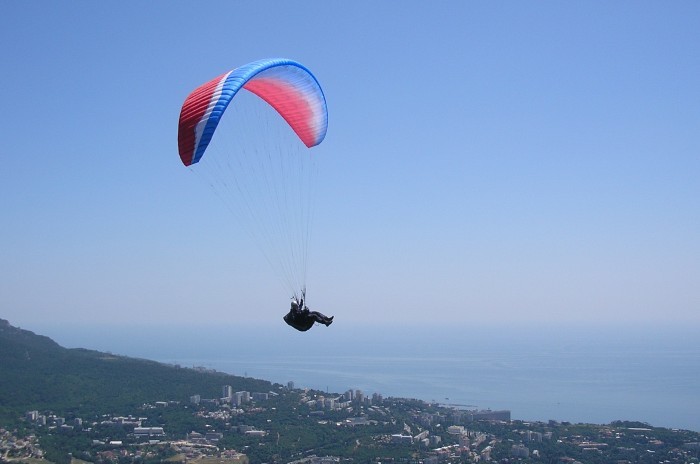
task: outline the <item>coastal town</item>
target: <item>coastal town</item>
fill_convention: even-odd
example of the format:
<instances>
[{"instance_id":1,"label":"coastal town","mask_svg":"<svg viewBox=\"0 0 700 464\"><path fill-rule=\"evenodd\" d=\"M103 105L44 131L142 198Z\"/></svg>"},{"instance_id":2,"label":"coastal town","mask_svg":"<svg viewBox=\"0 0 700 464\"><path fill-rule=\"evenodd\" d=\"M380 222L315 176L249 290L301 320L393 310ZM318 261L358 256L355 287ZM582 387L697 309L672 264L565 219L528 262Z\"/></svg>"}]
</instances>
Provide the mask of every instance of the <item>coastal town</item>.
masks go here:
<instances>
[{"instance_id":1,"label":"coastal town","mask_svg":"<svg viewBox=\"0 0 700 464\"><path fill-rule=\"evenodd\" d=\"M368 396L359 390L349 390L341 395L297 388L291 383L266 392L234 391L230 385L223 385L219 398L205 398L195 392L185 401L163 399L142 405L137 414L129 413L87 417L60 416L50 411L27 411L16 430L0 429L0 462L34 459L49 461L47 447L60 443L69 450L67 462L121 463L126 462L210 462L237 463L277 462L315 464L345 461L360 462L389 461L419 463L538 462L584 463L599 462L634 463L638 462L697 463L700 452L700 434L688 431L663 429L637 423L616 423L605 425L530 422L511 420L510 411L461 409L412 399L384 398L379 392Z\"/></svg>"}]
</instances>

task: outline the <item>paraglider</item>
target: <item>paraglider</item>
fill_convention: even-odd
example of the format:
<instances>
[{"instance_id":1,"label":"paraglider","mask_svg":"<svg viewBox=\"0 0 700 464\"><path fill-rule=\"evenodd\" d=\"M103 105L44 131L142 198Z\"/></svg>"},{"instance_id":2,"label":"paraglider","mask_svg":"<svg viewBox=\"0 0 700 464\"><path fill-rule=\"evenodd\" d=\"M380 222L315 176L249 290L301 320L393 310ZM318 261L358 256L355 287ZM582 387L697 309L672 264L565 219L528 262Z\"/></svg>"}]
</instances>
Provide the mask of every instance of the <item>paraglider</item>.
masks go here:
<instances>
[{"instance_id":1,"label":"paraglider","mask_svg":"<svg viewBox=\"0 0 700 464\"><path fill-rule=\"evenodd\" d=\"M182 163L198 174L207 177L205 181L226 204L242 226L250 228L249 232L291 293L296 309L285 316L285 321L299 330L306 331L316 322L328 325L332 319L310 310L304 303L306 283L308 245L313 202L312 194L315 160L306 148L315 147L325 139L328 122L326 100L318 81L306 67L294 60L275 58L255 61L223 74L196 88L185 100L181 108L178 130L178 148ZM264 122L259 114L238 116L236 111L245 111L249 99L256 100L249 105L257 105L253 111L274 110L274 122ZM293 137L268 132L279 121L287 122L283 131L292 130ZM245 147L238 147L238 141L250 135L258 138ZM228 137L233 137L236 148L227 150L222 142ZM221 123L226 120L235 121L232 129Z\"/></svg>"},{"instance_id":2,"label":"paraglider","mask_svg":"<svg viewBox=\"0 0 700 464\"><path fill-rule=\"evenodd\" d=\"M305 291L302 291L301 299L297 300L296 296L292 298L290 311L283 318L286 323L297 330L302 332L310 329L315 323L319 323L328 326L333 322L334 316L328 316L316 311L310 311L304 302L305 296Z\"/></svg>"}]
</instances>

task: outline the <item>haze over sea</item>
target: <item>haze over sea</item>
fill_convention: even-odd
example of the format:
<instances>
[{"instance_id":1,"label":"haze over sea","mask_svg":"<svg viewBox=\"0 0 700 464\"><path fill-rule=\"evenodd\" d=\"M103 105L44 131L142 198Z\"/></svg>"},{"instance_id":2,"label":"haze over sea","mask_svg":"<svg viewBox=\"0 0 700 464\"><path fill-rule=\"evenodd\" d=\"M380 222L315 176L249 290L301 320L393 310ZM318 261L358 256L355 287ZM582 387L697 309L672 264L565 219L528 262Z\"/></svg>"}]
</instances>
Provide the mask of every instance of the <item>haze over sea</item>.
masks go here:
<instances>
[{"instance_id":1,"label":"haze over sea","mask_svg":"<svg viewBox=\"0 0 700 464\"><path fill-rule=\"evenodd\" d=\"M384 396L408 397L485 409L509 409L513 419L597 423L608 423L614 420L636 420L663 427L700 431L700 348L696 331L691 328L663 328L622 327L601 329L592 327L562 328L432 328L428 330L416 328L382 329L344 326L336 322L331 328L317 327L305 334L297 333L282 325L267 327L148 327L138 326L29 329L50 336L65 347L81 347L178 364L184 367L201 366L232 374L263 379L284 384L291 380L298 386L337 393L360 388L365 394L380 393Z\"/></svg>"}]
</instances>

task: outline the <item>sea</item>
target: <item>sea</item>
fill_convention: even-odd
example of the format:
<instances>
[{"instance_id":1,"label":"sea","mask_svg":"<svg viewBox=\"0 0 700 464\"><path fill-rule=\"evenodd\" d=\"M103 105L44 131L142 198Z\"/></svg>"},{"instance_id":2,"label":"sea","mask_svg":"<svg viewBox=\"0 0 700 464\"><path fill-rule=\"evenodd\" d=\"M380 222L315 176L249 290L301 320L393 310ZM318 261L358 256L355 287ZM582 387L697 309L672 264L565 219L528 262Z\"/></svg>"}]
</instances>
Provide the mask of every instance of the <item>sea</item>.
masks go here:
<instances>
[{"instance_id":1,"label":"sea","mask_svg":"<svg viewBox=\"0 0 700 464\"><path fill-rule=\"evenodd\" d=\"M691 327L551 327L546 329L529 327L433 328L319 327L302 334L286 328L201 326L153 328L135 325L120 327L46 328L44 333L66 347L82 347L191 367L202 367L232 374L266 380L286 386L290 381L298 388L310 388L330 393L360 390L366 395L378 393L385 397L414 398L465 409L510 410L512 419L604 424L617 420L641 421L653 426L700 431L700 347L698 331Z\"/></svg>"}]
</instances>

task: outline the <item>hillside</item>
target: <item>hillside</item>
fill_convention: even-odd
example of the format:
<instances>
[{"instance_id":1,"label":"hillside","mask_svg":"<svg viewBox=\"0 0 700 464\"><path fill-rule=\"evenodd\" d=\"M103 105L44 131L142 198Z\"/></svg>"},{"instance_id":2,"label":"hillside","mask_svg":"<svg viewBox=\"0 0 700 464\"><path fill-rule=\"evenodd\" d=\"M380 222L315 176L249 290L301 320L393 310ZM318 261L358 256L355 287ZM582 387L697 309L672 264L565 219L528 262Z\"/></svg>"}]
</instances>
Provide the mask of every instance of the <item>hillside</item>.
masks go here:
<instances>
[{"instance_id":1,"label":"hillside","mask_svg":"<svg viewBox=\"0 0 700 464\"><path fill-rule=\"evenodd\" d=\"M0 423L14 420L29 410L51 410L60 413L88 411L102 413L108 413L117 410L129 410L155 399L185 401L193 394L198 393L203 397L218 398L221 394L222 385L231 385L235 390L268 391L273 387L270 382L239 377L213 372L204 373L198 370L177 367L146 360L132 358L83 349L69 349L62 347L49 338L13 326L7 321L0 318Z\"/></svg>"}]
</instances>

